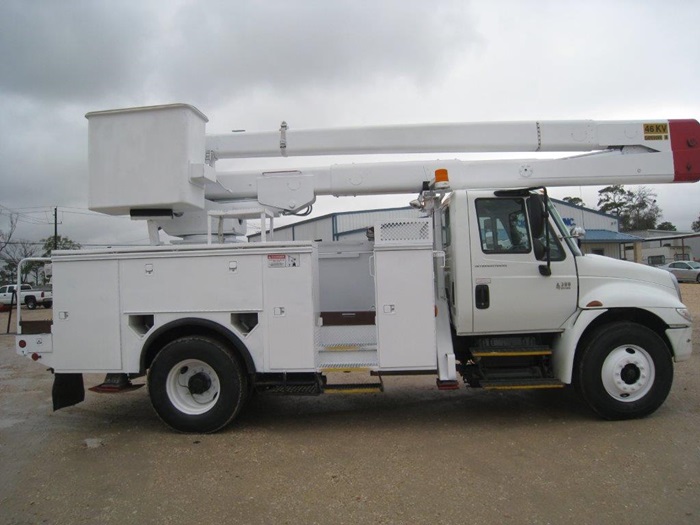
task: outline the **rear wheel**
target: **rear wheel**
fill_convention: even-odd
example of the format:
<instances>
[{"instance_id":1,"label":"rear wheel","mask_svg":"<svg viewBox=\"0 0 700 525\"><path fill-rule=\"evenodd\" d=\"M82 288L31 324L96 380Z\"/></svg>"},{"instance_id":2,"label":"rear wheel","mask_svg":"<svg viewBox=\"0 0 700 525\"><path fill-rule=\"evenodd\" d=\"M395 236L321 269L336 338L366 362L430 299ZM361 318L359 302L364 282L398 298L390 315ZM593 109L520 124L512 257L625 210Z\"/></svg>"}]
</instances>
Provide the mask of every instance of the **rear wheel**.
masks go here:
<instances>
[{"instance_id":1,"label":"rear wheel","mask_svg":"<svg viewBox=\"0 0 700 525\"><path fill-rule=\"evenodd\" d=\"M664 402L671 388L673 377L673 367L671 355L665 343L656 333L641 325L630 322L617 322L601 327L585 345L579 358L575 378L577 389L591 409L606 419L630 419L643 417L652 413Z\"/></svg>"},{"instance_id":2,"label":"rear wheel","mask_svg":"<svg viewBox=\"0 0 700 525\"><path fill-rule=\"evenodd\" d=\"M210 433L221 429L233 420L240 410L245 400L247 383L245 374L240 364L229 348L217 340L199 336L180 338L168 344L158 353L151 366L148 377L149 394L154 408L163 421L176 430L183 432L193 432Z\"/></svg>"},{"instance_id":3,"label":"rear wheel","mask_svg":"<svg viewBox=\"0 0 700 525\"><path fill-rule=\"evenodd\" d=\"M37 305L36 298L32 296L30 296L26 298L25 303L28 309L32 310L36 309Z\"/></svg>"}]
</instances>

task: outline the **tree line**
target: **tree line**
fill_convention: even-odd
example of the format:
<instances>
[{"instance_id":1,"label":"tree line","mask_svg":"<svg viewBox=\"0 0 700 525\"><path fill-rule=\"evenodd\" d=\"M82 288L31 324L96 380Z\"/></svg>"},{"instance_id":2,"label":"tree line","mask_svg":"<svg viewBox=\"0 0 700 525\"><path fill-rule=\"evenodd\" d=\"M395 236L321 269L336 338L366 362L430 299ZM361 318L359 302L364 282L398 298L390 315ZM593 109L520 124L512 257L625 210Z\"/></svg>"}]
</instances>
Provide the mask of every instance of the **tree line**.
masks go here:
<instances>
[{"instance_id":1,"label":"tree line","mask_svg":"<svg viewBox=\"0 0 700 525\"><path fill-rule=\"evenodd\" d=\"M599 211L613 215L619 219L620 231L627 232L631 231L655 229L660 230L677 231L677 227L668 221L661 222L662 212L656 201L657 195L649 187L641 186L634 191L625 189L624 185L609 185L598 191L599 198L597 205ZM583 200L577 197L566 197L562 200L574 205L585 206ZM692 230L700 233L700 212L697 219L692 224Z\"/></svg>"},{"instance_id":2,"label":"tree line","mask_svg":"<svg viewBox=\"0 0 700 525\"><path fill-rule=\"evenodd\" d=\"M6 230L0 230L0 284L15 282L17 277L17 269L20 261L26 258L35 257L50 257L55 245L57 250L78 249L82 246L68 237L60 236L54 238L53 236L42 239L38 243L25 240L11 241L16 227L16 217L10 216L10 227ZM36 284L45 284L46 278L43 272L43 262L32 262L23 265L21 278L23 282L32 281Z\"/></svg>"}]
</instances>

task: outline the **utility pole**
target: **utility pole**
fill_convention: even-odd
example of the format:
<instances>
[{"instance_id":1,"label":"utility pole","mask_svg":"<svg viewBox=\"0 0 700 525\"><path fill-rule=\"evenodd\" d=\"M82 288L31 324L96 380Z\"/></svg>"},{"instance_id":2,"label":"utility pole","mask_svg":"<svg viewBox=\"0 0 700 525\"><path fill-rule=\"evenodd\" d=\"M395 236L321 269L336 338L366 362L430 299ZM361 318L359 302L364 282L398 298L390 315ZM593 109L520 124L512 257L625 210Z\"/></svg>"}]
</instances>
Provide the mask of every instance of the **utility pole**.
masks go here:
<instances>
[{"instance_id":1,"label":"utility pole","mask_svg":"<svg viewBox=\"0 0 700 525\"><path fill-rule=\"evenodd\" d=\"M58 241L58 237L57 224L58 226L57 219L57 207L55 207L54 210L54 235L53 250L57 250Z\"/></svg>"}]
</instances>

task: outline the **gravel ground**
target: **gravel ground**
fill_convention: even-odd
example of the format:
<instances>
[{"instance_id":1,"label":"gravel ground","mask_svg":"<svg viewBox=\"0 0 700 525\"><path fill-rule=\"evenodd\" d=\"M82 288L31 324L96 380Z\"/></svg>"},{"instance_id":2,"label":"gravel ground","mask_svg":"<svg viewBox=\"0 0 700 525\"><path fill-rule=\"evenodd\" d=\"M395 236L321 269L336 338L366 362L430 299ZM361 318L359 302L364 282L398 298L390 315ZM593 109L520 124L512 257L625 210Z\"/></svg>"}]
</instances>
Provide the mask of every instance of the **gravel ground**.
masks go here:
<instances>
[{"instance_id":1,"label":"gravel ground","mask_svg":"<svg viewBox=\"0 0 700 525\"><path fill-rule=\"evenodd\" d=\"M700 523L700 449L698 438L700 419L700 356L677 366L674 386L666 403L648 419L624 422L607 422L595 419L570 391L494 393L478 391L437 392L430 378L389 378L385 394L307 398L257 398L233 427L214 435L184 435L171 432L157 420L144 389L116 396L89 394L85 403L55 413L51 412L51 376L39 365L14 355L14 338L0 335L0 524L217 523L382 523L570 523ZM682 284L683 296L695 317L694 346L700 350L700 285ZM0 333L5 333L7 313L0 314ZM102 381L100 376L86 376L88 386ZM36 318L51 313L39 309L27 315Z\"/></svg>"}]
</instances>

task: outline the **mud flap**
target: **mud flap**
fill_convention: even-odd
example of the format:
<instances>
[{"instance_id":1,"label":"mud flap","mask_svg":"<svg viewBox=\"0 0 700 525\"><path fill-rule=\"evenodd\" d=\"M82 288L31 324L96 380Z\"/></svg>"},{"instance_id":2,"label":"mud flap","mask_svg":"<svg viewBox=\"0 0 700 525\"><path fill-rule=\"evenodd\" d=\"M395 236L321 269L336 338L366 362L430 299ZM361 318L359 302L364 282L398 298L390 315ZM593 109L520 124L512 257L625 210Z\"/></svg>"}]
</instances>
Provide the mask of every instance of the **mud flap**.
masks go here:
<instances>
[{"instance_id":1,"label":"mud flap","mask_svg":"<svg viewBox=\"0 0 700 525\"><path fill-rule=\"evenodd\" d=\"M55 373L52 391L53 407L54 411L67 407L72 406L84 401L85 397L85 392L83 380L83 375L79 373Z\"/></svg>"}]
</instances>

